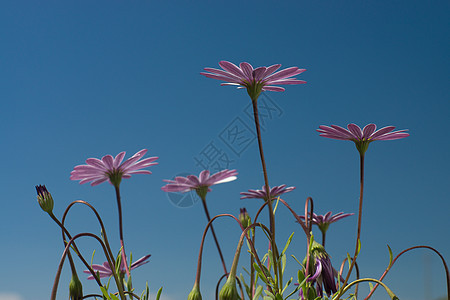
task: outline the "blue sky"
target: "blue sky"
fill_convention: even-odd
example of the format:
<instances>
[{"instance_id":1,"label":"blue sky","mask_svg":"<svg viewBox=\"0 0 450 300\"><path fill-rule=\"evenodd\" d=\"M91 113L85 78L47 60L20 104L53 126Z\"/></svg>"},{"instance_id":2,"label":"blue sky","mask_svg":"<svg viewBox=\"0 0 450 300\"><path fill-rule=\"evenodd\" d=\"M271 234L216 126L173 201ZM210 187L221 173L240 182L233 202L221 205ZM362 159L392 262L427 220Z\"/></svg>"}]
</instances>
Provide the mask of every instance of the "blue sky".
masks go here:
<instances>
[{"instance_id":1,"label":"blue sky","mask_svg":"<svg viewBox=\"0 0 450 300\"><path fill-rule=\"evenodd\" d=\"M70 170L88 158L127 151L127 157L144 148L149 149L149 156L160 156L159 165L152 167L153 175L136 175L122 183L126 248L137 258L151 252L151 262L135 271L134 284L138 291L143 289L147 280L153 292L163 285L165 299L185 299L193 285L199 244L205 221L201 205L177 205L160 189L164 181L178 174L198 174L202 169L196 162L212 144L231 161L226 163L240 172L237 181L214 187L207 199L211 214L237 213L244 205L253 216L261 203L253 200L239 200L239 192L261 187L263 182L256 141L234 150L224 140L225 134L235 123L252 125L247 115L249 99L244 91L219 86L220 82L198 75L204 67L217 67L220 59L238 63L246 61L256 67L281 63L284 67L297 66L308 70L298 78L308 81L306 85L288 86L285 93L269 93L262 98L268 105L263 141L271 185L287 184L297 189L284 197L299 213L307 196L314 197L316 212L357 212L358 186L358 155L352 143L321 138L315 131L319 125L376 124L380 127L391 125L410 130L411 136L403 140L372 143L366 155L366 179L360 269L364 277L379 277L388 261L387 243L396 254L407 247L423 244L433 246L450 260L449 145L447 125L450 111L449 59L450 47L450 3L446 1L196 1L123 2L115 1L15 1L0 3L0 99L0 131L2 138L3 171L0 176L3 208L0 212L0 266L0 300L48 300L63 246L58 228L37 206L34 185L45 184L55 199L55 213L59 218L70 201L81 199L88 201L99 210L105 221L111 241L118 251L117 213L113 188L108 184L92 187L69 180ZM385 282L403 299L435 299L445 294L443 268L436 256L418 250L401 258ZM351 217L332 225L328 235L327 247L336 265L354 248L357 217ZM279 209L277 224L280 245L295 230L291 254L303 258L305 246L301 229L284 209ZM206 247L201 288L205 299L210 299L221 270L213 242L209 240ZM239 233L227 220L220 220L216 226L227 262L231 264ZM92 214L78 206L70 215L67 225L72 232L99 231ZM60 299L66 298L70 274L66 265L60 287ZM79 241L88 259L96 246L92 241ZM95 284L83 281L86 292L95 290ZM372 299L387 299L381 289ZM98 251L94 262L101 263L104 259ZM295 276L295 262L291 260L291 276Z\"/></svg>"}]
</instances>

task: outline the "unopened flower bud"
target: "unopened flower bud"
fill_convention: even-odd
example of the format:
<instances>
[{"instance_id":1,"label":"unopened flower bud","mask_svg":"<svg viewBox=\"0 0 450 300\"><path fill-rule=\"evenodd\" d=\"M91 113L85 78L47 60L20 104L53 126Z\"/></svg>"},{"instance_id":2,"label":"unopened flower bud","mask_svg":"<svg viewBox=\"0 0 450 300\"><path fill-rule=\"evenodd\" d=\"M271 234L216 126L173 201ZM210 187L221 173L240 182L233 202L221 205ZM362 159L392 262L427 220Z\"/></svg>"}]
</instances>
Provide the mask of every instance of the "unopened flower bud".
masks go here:
<instances>
[{"instance_id":1,"label":"unopened flower bud","mask_svg":"<svg viewBox=\"0 0 450 300\"><path fill-rule=\"evenodd\" d=\"M238 300L239 298L236 285L236 281L235 278L230 276L225 284L222 288L219 294L219 300Z\"/></svg>"},{"instance_id":2,"label":"unopened flower bud","mask_svg":"<svg viewBox=\"0 0 450 300\"><path fill-rule=\"evenodd\" d=\"M240 210L239 219L244 229L248 227L251 223L251 219L246 209L247 208L240 208Z\"/></svg>"},{"instance_id":3,"label":"unopened flower bud","mask_svg":"<svg viewBox=\"0 0 450 300\"><path fill-rule=\"evenodd\" d=\"M199 289L197 284L195 284L193 288L189 294L188 296L188 300L202 300L202 297Z\"/></svg>"},{"instance_id":4,"label":"unopened flower bud","mask_svg":"<svg viewBox=\"0 0 450 300\"><path fill-rule=\"evenodd\" d=\"M82 284L81 283L75 272L72 276L72 278L69 284L69 299L72 300L82 300L83 298Z\"/></svg>"},{"instance_id":5,"label":"unopened flower bud","mask_svg":"<svg viewBox=\"0 0 450 300\"><path fill-rule=\"evenodd\" d=\"M46 188L45 185L40 185L36 186L37 195L37 199L39 204L42 209L43 210L48 213L52 213L54 203L53 199L51 195Z\"/></svg>"}]
</instances>

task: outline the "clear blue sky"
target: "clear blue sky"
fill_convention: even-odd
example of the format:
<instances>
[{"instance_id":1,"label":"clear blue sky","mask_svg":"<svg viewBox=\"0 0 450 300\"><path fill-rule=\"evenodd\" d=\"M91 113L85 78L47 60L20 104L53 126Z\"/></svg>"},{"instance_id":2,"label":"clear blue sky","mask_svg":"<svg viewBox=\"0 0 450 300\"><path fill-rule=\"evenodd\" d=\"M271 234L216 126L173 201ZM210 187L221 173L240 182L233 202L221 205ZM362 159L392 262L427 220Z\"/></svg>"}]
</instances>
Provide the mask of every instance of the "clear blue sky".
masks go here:
<instances>
[{"instance_id":1,"label":"clear blue sky","mask_svg":"<svg viewBox=\"0 0 450 300\"><path fill-rule=\"evenodd\" d=\"M185 299L194 281L197 255L205 218L200 204L184 208L176 207L161 189L164 180L181 173L200 173L195 160L211 142L232 160L228 166L239 171L238 181L214 187L207 199L211 213L237 213L244 206L254 215L261 202L256 200L239 200L239 192L262 187L263 181L256 142L234 152L222 142L223 133L234 121L250 124L246 111L249 99L244 91L219 86L219 82L199 75L204 67L218 67L218 61L247 62L257 66L281 63L283 67L296 66L308 69L299 78L308 81L306 85L288 86L285 93L267 93L268 98L277 108L266 123L263 140L271 185L288 184L298 188L284 198L300 212L307 196L314 197L316 212L357 212L358 186L358 156L353 143L322 138L315 132L319 125L376 123L379 127L391 125L410 130L411 136L403 140L372 143L366 155L366 195L364 204L360 269L364 277L379 277L388 261L387 243L397 253L410 246L424 244L434 246L450 261L449 146L450 1L356 1L127 1L3 1L0 5L0 121L2 168L1 176L2 206L0 213L0 300L48 300L63 247L59 230L37 205L34 185L45 183L55 199L55 213L59 218L70 201L81 199L91 202L104 217L110 238L118 251L117 213L113 188L108 184L92 187L69 180L70 170L88 158L127 151L127 157L144 148L161 159L151 175L136 175L122 183L125 241L135 257L152 254L150 263L134 271L134 285L140 292L148 279L153 292L163 285L166 300ZM435 299L445 294L443 269L437 257L422 250L401 258L385 281L403 299ZM351 217L332 225L328 235L327 247L336 266L354 248L357 217ZM201 286L204 299L212 299L213 286L221 270L212 240L207 241ZM303 257L305 246L301 229L284 209L280 209L277 224L279 244L295 230L295 241L289 250L298 257ZM240 234L237 227L223 219L215 225L229 266ZM69 216L68 226L72 232L91 230L99 233L93 216L78 206ZM58 299L66 299L70 274L65 266ZM79 243L88 259L96 245L88 240ZM85 283L85 291L95 291L95 284ZM373 299L387 299L381 289ZM95 263L103 263L103 257L97 252Z\"/></svg>"}]
</instances>

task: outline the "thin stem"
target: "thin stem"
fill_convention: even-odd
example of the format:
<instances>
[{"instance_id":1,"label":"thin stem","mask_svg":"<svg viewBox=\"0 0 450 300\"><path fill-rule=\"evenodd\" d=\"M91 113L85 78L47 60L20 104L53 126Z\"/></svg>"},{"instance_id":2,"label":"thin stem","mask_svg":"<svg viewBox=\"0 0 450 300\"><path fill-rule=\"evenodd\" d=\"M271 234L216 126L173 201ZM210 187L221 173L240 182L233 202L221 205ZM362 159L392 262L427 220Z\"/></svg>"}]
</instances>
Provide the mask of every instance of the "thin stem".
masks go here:
<instances>
[{"instance_id":1,"label":"thin stem","mask_svg":"<svg viewBox=\"0 0 450 300\"><path fill-rule=\"evenodd\" d=\"M222 264L222 266L224 270L224 274L228 274L225 262L220 246L216 235L212 223L211 225L211 231L217 248ZM208 222L212 221L211 220L211 219L207 206L205 197L202 197L202 202L203 206Z\"/></svg>"},{"instance_id":2,"label":"thin stem","mask_svg":"<svg viewBox=\"0 0 450 300\"><path fill-rule=\"evenodd\" d=\"M431 250L435 252L441 259L445 269L447 285L447 296L448 300L450 300L450 275L448 267L444 258L437 250L429 246L421 245L422 246L417 246L411 247L401 252L394 258L390 264L386 269L382 275L379 280L381 282L385 277L399 257L405 253L415 249L423 248ZM368 300L370 298L377 288L379 284L377 283L368 295L364 300Z\"/></svg>"},{"instance_id":3,"label":"thin stem","mask_svg":"<svg viewBox=\"0 0 450 300\"><path fill-rule=\"evenodd\" d=\"M70 209L76 204L82 204L88 206L94 213L98 221L101 228L102 236L103 240L108 251L105 255L109 255L111 260L115 262L115 257L112 253L107 236L106 230L102 220L99 214L95 208L92 205L85 201L81 200L76 200L69 204L66 209L64 213L62 218L61 223L64 228L65 224L65 220ZM63 229L63 238L66 242L65 237L65 233L66 231L69 238L70 239L72 238L71 237L66 230ZM76 250L76 246L74 242L73 245ZM95 273L91 273L96 277L97 277Z\"/></svg>"},{"instance_id":4,"label":"thin stem","mask_svg":"<svg viewBox=\"0 0 450 300\"><path fill-rule=\"evenodd\" d=\"M268 199L267 198L268 205L269 211L270 225L270 229L272 237L272 240L274 240L275 234L275 230L274 217L272 205L272 199L269 199L270 197L270 188L269 186L267 173L264 155L263 150L261 134L260 129L259 116L258 112L257 101L256 100L252 100L255 124L257 134L260 157L262 165L266 192Z\"/></svg>"},{"instance_id":5,"label":"thin stem","mask_svg":"<svg viewBox=\"0 0 450 300\"><path fill-rule=\"evenodd\" d=\"M124 264L127 276L130 277L130 272L126 259L126 254L124 245L123 230L122 215L121 198L120 194L119 185L117 184L118 185L114 185L115 189L117 202L119 218L119 228L120 242L122 250L121 257L122 255L122 263Z\"/></svg>"},{"instance_id":6,"label":"thin stem","mask_svg":"<svg viewBox=\"0 0 450 300\"><path fill-rule=\"evenodd\" d=\"M247 229L252 228L256 226L261 226L264 230L264 225L260 224L252 224L244 230L241 223L240 222L236 217L230 214L219 214L221 215L217 215L210 220L207 225L204 231L201 242L198 259L197 266L197 270L196 277L194 285L200 286L201 269L202 259L203 248L205 239L207 232L211 225L214 220L220 217L224 217L227 216L233 218L239 225L242 231L247 233ZM250 245L251 251L254 256L255 256L257 263L264 273L264 269L255 249L254 245L247 235L247 239ZM266 275L266 281L268 274L263 274Z\"/></svg>"},{"instance_id":7,"label":"thin stem","mask_svg":"<svg viewBox=\"0 0 450 300\"><path fill-rule=\"evenodd\" d=\"M100 280L97 277L95 272L91 267L80 253L74 241L73 243L73 247L77 255L83 263L89 270L94 277L94 278L99 286L102 286L102 284ZM69 239L73 239L72 238L70 234L62 223L51 213L50 216L55 222L69 238ZM66 248L67 246L67 241L65 241L65 237L63 234L63 239L65 243Z\"/></svg>"},{"instance_id":8,"label":"thin stem","mask_svg":"<svg viewBox=\"0 0 450 300\"><path fill-rule=\"evenodd\" d=\"M364 182L364 154L360 154L360 194L359 201L358 220L357 235L356 242L355 253L352 259L352 262L350 266L346 277L344 281L343 287L345 288L346 285L348 281L352 270L356 262L357 257L359 252L360 242L361 227L362 213L363 196ZM342 295L344 290L341 290L338 295L337 300Z\"/></svg>"},{"instance_id":9,"label":"thin stem","mask_svg":"<svg viewBox=\"0 0 450 300\"><path fill-rule=\"evenodd\" d=\"M51 295L51 300L55 300L56 298L57 290L61 273L65 258L75 240L83 236L87 236L92 237L98 241L101 245L110 266L114 266L114 263L110 259L107 253L106 247L101 239L97 236L91 233L81 233L76 235L72 238L70 240L67 244L65 248L58 267L57 273L55 277ZM119 291L119 295L120 295L122 300L126 299L121 285L118 280L116 272L112 269L111 269Z\"/></svg>"},{"instance_id":10,"label":"thin stem","mask_svg":"<svg viewBox=\"0 0 450 300\"><path fill-rule=\"evenodd\" d=\"M326 234L326 231L321 231L322 233L322 245L325 249Z\"/></svg>"},{"instance_id":11,"label":"thin stem","mask_svg":"<svg viewBox=\"0 0 450 300\"><path fill-rule=\"evenodd\" d=\"M255 124L257 135L261 162L263 171L265 186L267 197L266 201L268 202L269 215L270 225L270 234L272 242L275 242L275 219L273 211L272 203L272 199L270 193L270 187L268 182L268 178L266 166L264 157L260 127L258 110L257 103L257 99L252 99L252 103L254 115ZM277 257L274 262L274 263L278 261ZM282 286L279 288L282 289ZM274 269L275 271L275 264Z\"/></svg>"}]
</instances>

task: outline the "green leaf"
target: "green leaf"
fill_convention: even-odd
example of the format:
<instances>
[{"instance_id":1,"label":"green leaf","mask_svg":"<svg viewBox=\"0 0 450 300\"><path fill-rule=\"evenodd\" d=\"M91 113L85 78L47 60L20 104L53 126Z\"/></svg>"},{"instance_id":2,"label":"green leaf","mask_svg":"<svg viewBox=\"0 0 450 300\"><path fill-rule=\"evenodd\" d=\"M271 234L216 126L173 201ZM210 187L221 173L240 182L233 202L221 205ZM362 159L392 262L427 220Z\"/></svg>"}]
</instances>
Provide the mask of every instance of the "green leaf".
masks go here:
<instances>
[{"instance_id":1,"label":"green leaf","mask_svg":"<svg viewBox=\"0 0 450 300\"><path fill-rule=\"evenodd\" d=\"M360 239L358 239L358 243L357 254L355 255L358 255L361 249L361 243Z\"/></svg>"},{"instance_id":2,"label":"green leaf","mask_svg":"<svg viewBox=\"0 0 450 300\"><path fill-rule=\"evenodd\" d=\"M271 298L269 299L275 299L275 297L272 293L267 290L264 290L264 293L267 293L265 294ZM263 298L266 299L266 297Z\"/></svg>"},{"instance_id":3,"label":"green leaf","mask_svg":"<svg viewBox=\"0 0 450 300\"><path fill-rule=\"evenodd\" d=\"M110 294L111 300L120 300L116 295L112 294Z\"/></svg>"},{"instance_id":4,"label":"green leaf","mask_svg":"<svg viewBox=\"0 0 450 300\"><path fill-rule=\"evenodd\" d=\"M389 253L389 263L388 267L391 267L392 265L393 258L393 254L391 248L390 249L389 245L387 245Z\"/></svg>"},{"instance_id":5,"label":"green leaf","mask_svg":"<svg viewBox=\"0 0 450 300\"><path fill-rule=\"evenodd\" d=\"M263 281L266 285L269 285L269 282L267 281L265 276L264 275L264 274L259 267L257 263L254 263L254 267L256 272L257 272L259 276Z\"/></svg>"},{"instance_id":6,"label":"green leaf","mask_svg":"<svg viewBox=\"0 0 450 300\"><path fill-rule=\"evenodd\" d=\"M368 282L370 289L369 287L369 292L373 290L374 286L373 286L372 282Z\"/></svg>"},{"instance_id":7,"label":"green leaf","mask_svg":"<svg viewBox=\"0 0 450 300\"><path fill-rule=\"evenodd\" d=\"M281 254L280 258L281 256L282 270L282 275L283 275L285 270L286 264L286 256L285 254Z\"/></svg>"},{"instance_id":8,"label":"green leaf","mask_svg":"<svg viewBox=\"0 0 450 300\"><path fill-rule=\"evenodd\" d=\"M348 265L349 269L352 261L352 258L350 256L348 252L347 254Z\"/></svg>"},{"instance_id":9,"label":"green leaf","mask_svg":"<svg viewBox=\"0 0 450 300\"><path fill-rule=\"evenodd\" d=\"M263 290L263 286L261 286L259 285L255 292L255 294L252 300L257 300L261 295Z\"/></svg>"},{"instance_id":10,"label":"green leaf","mask_svg":"<svg viewBox=\"0 0 450 300\"><path fill-rule=\"evenodd\" d=\"M156 298L156 300L159 300L162 293L162 289L163 289L161 286L157 293Z\"/></svg>"},{"instance_id":11,"label":"green leaf","mask_svg":"<svg viewBox=\"0 0 450 300\"><path fill-rule=\"evenodd\" d=\"M283 295L285 291L290 284L293 280L293 277L290 278L290 279L286 284L282 291L282 293Z\"/></svg>"},{"instance_id":12,"label":"green leaf","mask_svg":"<svg viewBox=\"0 0 450 300\"><path fill-rule=\"evenodd\" d=\"M102 285L100 288L104 297L109 300L111 299L110 296L109 296L107 291L106 288L105 289Z\"/></svg>"},{"instance_id":13,"label":"green leaf","mask_svg":"<svg viewBox=\"0 0 450 300\"><path fill-rule=\"evenodd\" d=\"M280 197L278 197L277 200L276 204L273 210L273 214L275 215L278 205L280 201Z\"/></svg>"},{"instance_id":14,"label":"green leaf","mask_svg":"<svg viewBox=\"0 0 450 300\"><path fill-rule=\"evenodd\" d=\"M243 275L241 273L240 275L240 279L242 283L243 283L247 294L250 299L251 296L251 292L250 288L246 283Z\"/></svg>"},{"instance_id":15,"label":"green leaf","mask_svg":"<svg viewBox=\"0 0 450 300\"><path fill-rule=\"evenodd\" d=\"M281 254L284 254L288 248L290 244L294 234L294 232L293 232L288 239L284 248Z\"/></svg>"},{"instance_id":16,"label":"green leaf","mask_svg":"<svg viewBox=\"0 0 450 300\"><path fill-rule=\"evenodd\" d=\"M300 263L298 259L293 255L291 255L292 259L293 257L294 259L299 265L303 267L302 263Z\"/></svg>"}]
</instances>

